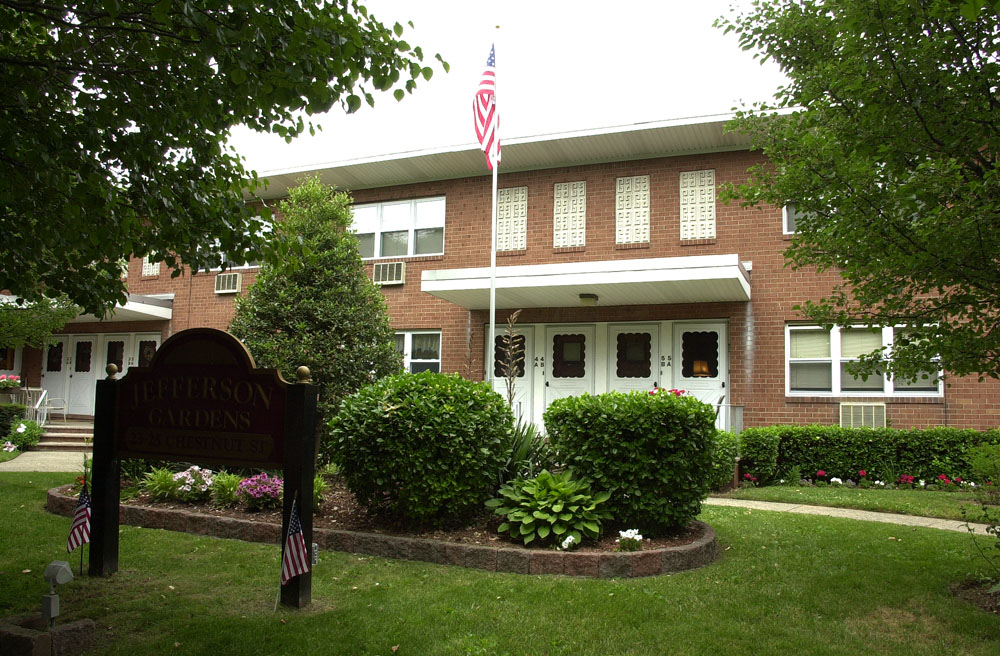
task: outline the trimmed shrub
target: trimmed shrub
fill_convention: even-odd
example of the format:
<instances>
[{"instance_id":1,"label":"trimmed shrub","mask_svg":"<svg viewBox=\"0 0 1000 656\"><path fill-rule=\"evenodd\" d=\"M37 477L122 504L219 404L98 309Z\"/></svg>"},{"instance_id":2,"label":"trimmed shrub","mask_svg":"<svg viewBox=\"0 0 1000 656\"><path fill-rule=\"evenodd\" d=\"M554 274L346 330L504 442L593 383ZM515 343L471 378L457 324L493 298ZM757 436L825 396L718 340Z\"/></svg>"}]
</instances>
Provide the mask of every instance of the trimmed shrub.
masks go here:
<instances>
[{"instance_id":1,"label":"trimmed shrub","mask_svg":"<svg viewBox=\"0 0 1000 656\"><path fill-rule=\"evenodd\" d=\"M25 417L26 412L26 408L23 404L10 403L6 404L0 404L0 435L4 435L8 434L12 425Z\"/></svg>"},{"instance_id":2,"label":"trimmed shrub","mask_svg":"<svg viewBox=\"0 0 1000 656\"><path fill-rule=\"evenodd\" d=\"M465 518L482 509L485 502L493 495L509 454L510 435L514 427L513 415L501 396L490 389L488 384L469 381L459 376L423 372L387 377L344 400L340 412L329 422L331 439L329 443L332 459L340 467L344 480L359 502L372 511L384 511L413 523L436 525Z\"/></svg>"},{"instance_id":3,"label":"trimmed shrub","mask_svg":"<svg viewBox=\"0 0 1000 656\"><path fill-rule=\"evenodd\" d=\"M732 482L740 451L740 439L738 435L725 431L718 431L715 437L713 449L710 486L710 490L721 490L728 487Z\"/></svg>"},{"instance_id":4,"label":"trimmed shrub","mask_svg":"<svg viewBox=\"0 0 1000 656\"><path fill-rule=\"evenodd\" d=\"M825 471L829 477L856 478L859 470L866 470L867 478L894 481L901 474L910 475L918 479L932 480L941 474L969 479L970 467L965 455L968 447L981 443L1000 443L1000 431L992 430L984 432L946 427L922 429L892 429L842 428L838 426L809 425L805 426L776 426L745 429L740 436L743 442L741 460L744 470L756 476L762 484L768 484L787 477L792 467L800 467L802 472Z\"/></svg>"},{"instance_id":5,"label":"trimmed shrub","mask_svg":"<svg viewBox=\"0 0 1000 656\"><path fill-rule=\"evenodd\" d=\"M686 526L698 513L711 481L713 444L716 433L714 408L691 397L666 393L650 394L643 392L621 393L614 392L597 396L586 395L555 400L544 413L547 433L562 462L593 482L594 487L612 491L607 507L616 522L651 536L676 531Z\"/></svg>"}]
</instances>

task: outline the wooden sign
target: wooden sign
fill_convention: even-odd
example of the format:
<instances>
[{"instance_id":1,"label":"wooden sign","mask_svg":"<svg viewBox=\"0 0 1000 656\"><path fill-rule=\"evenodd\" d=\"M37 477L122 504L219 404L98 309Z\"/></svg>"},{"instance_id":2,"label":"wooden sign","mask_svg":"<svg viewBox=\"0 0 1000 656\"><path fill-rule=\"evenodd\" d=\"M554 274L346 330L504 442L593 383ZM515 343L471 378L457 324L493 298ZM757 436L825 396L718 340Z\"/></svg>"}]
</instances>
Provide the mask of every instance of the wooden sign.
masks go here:
<instances>
[{"instance_id":1,"label":"wooden sign","mask_svg":"<svg viewBox=\"0 0 1000 656\"><path fill-rule=\"evenodd\" d=\"M274 369L257 369L249 352L234 336L219 330L200 328L179 332L164 342L147 368L133 368L119 381L111 364L108 378L97 382L94 423L90 576L108 576L118 571L119 545L120 462L121 458L143 458L201 464L245 465L284 471L282 541L288 532L293 502L297 499L300 522L306 544L312 545L313 485L315 472L317 391L309 379L308 368L299 367L297 384L288 384ZM302 607L311 602L311 572L305 572L281 587L280 599L283 605Z\"/></svg>"},{"instance_id":2,"label":"wooden sign","mask_svg":"<svg viewBox=\"0 0 1000 656\"><path fill-rule=\"evenodd\" d=\"M120 384L116 417L115 457L200 462L227 465L281 468L284 461L284 424L288 385L274 369L255 369L252 357L243 345L230 334L212 329L192 329L177 334L160 347L148 368L132 368Z\"/></svg>"}]
</instances>

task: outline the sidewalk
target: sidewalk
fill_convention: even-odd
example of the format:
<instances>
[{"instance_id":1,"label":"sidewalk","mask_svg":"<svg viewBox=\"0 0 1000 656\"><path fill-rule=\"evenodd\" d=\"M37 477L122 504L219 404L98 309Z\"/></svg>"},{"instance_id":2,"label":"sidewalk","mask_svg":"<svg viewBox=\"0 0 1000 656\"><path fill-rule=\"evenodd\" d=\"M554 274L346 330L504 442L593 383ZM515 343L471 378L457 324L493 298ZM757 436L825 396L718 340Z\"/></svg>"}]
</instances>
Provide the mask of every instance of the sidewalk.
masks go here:
<instances>
[{"instance_id":1,"label":"sidewalk","mask_svg":"<svg viewBox=\"0 0 1000 656\"><path fill-rule=\"evenodd\" d=\"M966 523L962 521L851 509L749 500L710 497L704 501L705 505L736 507L775 512L783 512L844 518L894 524L906 526L923 527L962 532L969 532ZM970 524L974 529L976 534L986 534L986 524Z\"/></svg>"},{"instance_id":2,"label":"sidewalk","mask_svg":"<svg viewBox=\"0 0 1000 656\"><path fill-rule=\"evenodd\" d=\"M89 458L89 453L73 451L27 451L12 460L0 464L0 472L83 472L83 459L86 454Z\"/></svg>"}]
</instances>

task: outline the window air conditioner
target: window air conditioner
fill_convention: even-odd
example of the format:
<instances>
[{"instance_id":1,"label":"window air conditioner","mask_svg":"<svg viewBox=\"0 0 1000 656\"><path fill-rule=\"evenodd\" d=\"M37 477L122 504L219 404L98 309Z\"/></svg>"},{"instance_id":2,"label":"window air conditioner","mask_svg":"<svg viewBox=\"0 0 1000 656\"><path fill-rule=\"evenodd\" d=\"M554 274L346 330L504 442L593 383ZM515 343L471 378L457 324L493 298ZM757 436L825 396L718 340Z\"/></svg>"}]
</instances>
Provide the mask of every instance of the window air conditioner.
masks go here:
<instances>
[{"instance_id":1,"label":"window air conditioner","mask_svg":"<svg viewBox=\"0 0 1000 656\"><path fill-rule=\"evenodd\" d=\"M840 426L846 428L866 427L871 428L886 428L886 417L885 404L879 403L840 403Z\"/></svg>"},{"instance_id":2,"label":"window air conditioner","mask_svg":"<svg viewBox=\"0 0 1000 656\"><path fill-rule=\"evenodd\" d=\"M400 285L404 284L405 278L405 262L382 262L374 264L373 275L373 282L377 285Z\"/></svg>"},{"instance_id":3,"label":"window air conditioner","mask_svg":"<svg viewBox=\"0 0 1000 656\"><path fill-rule=\"evenodd\" d=\"M215 294L228 294L239 293L241 286L241 273L221 273L216 275L215 282Z\"/></svg>"}]
</instances>

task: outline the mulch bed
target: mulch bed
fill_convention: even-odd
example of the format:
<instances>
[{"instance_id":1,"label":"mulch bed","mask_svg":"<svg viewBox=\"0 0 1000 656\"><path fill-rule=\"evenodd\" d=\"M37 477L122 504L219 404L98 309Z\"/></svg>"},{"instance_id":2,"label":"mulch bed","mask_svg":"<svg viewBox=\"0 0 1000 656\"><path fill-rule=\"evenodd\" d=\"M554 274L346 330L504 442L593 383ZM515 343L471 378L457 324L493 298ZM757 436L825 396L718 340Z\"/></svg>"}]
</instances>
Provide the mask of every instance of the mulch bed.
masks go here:
<instances>
[{"instance_id":1,"label":"mulch bed","mask_svg":"<svg viewBox=\"0 0 1000 656\"><path fill-rule=\"evenodd\" d=\"M990 613L1000 615L1000 592L989 592L995 583L987 581L967 581L952 586L952 594L957 597L977 606Z\"/></svg>"},{"instance_id":2,"label":"mulch bed","mask_svg":"<svg viewBox=\"0 0 1000 656\"><path fill-rule=\"evenodd\" d=\"M483 515L466 525L433 530L415 530L389 517L369 514L357 501L339 477L328 477L329 487L324 494L320 512L314 516L313 527L423 538L467 544L491 546L521 546L521 542L515 542L496 532L502 519L484 510ZM147 494L142 493L121 503L131 505L188 510L213 516L252 520L281 524L281 508L271 511L248 512L241 508L218 508L207 502L181 504L155 501ZM674 536L643 539L643 550L680 546L692 543L702 535L701 527L691 527ZM590 552L615 552L619 528L605 526L605 533L600 542L587 541L575 551ZM549 549L531 544L529 548ZM122 489L126 489L128 482L123 480Z\"/></svg>"}]
</instances>

